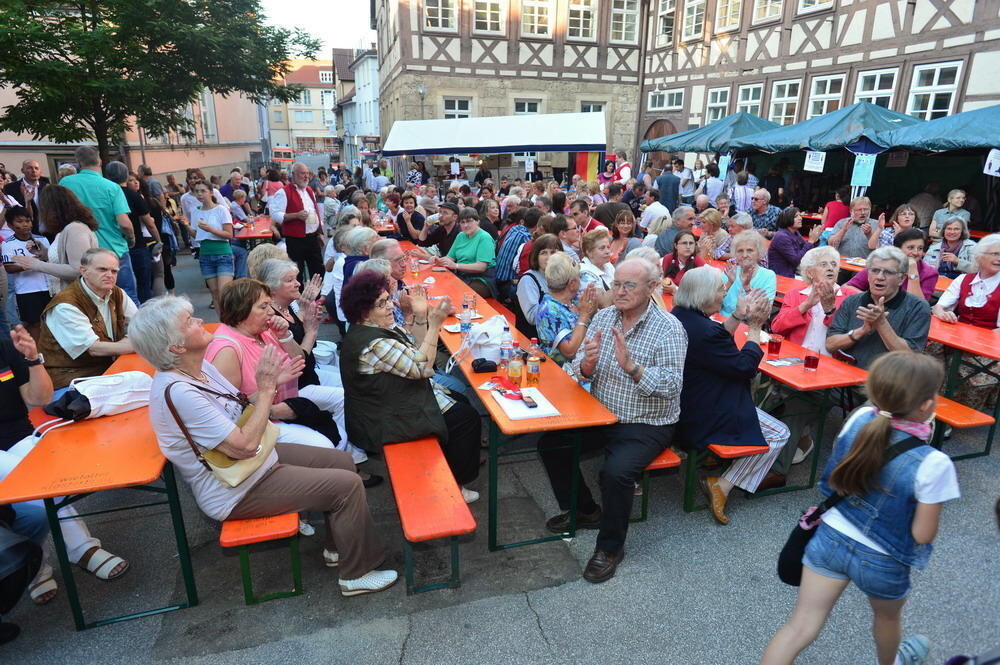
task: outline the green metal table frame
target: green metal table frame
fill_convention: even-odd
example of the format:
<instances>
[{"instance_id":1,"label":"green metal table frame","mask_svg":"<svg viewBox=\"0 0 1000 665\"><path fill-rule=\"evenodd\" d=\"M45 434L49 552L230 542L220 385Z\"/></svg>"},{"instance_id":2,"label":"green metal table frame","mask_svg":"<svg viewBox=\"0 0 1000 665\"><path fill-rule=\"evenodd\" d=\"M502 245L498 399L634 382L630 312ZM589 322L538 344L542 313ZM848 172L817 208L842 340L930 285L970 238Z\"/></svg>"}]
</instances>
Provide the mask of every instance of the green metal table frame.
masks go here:
<instances>
[{"instance_id":1,"label":"green metal table frame","mask_svg":"<svg viewBox=\"0 0 1000 665\"><path fill-rule=\"evenodd\" d=\"M45 498L44 502L54 544L66 588L67 595L77 631L196 606L198 602L197 592L179 497L172 465L167 461L162 472L163 488L150 485L123 488L166 495L166 500L126 506L80 514L69 518L62 518L57 514L58 510L90 495L90 493L63 497L57 502L55 498ZM161 505L169 506L180 564L185 586L187 601L183 603L112 618L98 620L89 623L85 621L73 572L73 564L69 561L65 542L60 524L61 520Z\"/></svg>"},{"instance_id":2,"label":"green metal table frame","mask_svg":"<svg viewBox=\"0 0 1000 665\"><path fill-rule=\"evenodd\" d=\"M419 587L415 586L415 568L413 544L404 538L404 566L407 594L410 595L445 588L458 588L460 584L460 567L459 544L458 536L449 536L450 548L450 573L447 581L427 584Z\"/></svg>"},{"instance_id":3,"label":"green metal table frame","mask_svg":"<svg viewBox=\"0 0 1000 665\"><path fill-rule=\"evenodd\" d=\"M960 384L979 374L985 374L1000 380L1000 372L993 369L1000 365L1000 361L993 358L988 370L962 359L966 353L961 350L947 347L949 359L946 378L945 397L952 398ZM954 461L991 455L990 454L997 428L997 422L1000 417L1000 399L997 399L991 415L994 419L987 436L985 448L980 451L951 457ZM941 450L943 440L944 427L935 427L931 445ZM964 378L960 376L960 369L963 364L976 370Z\"/></svg>"},{"instance_id":4,"label":"green metal table frame","mask_svg":"<svg viewBox=\"0 0 1000 665\"><path fill-rule=\"evenodd\" d=\"M267 593L259 596L254 594L252 577L250 569L249 550L250 545L239 545L239 551L242 581L246 605L253 605L275 599L298 596L303 593L304 588L302 582L301 565L299 553L299 547L298 532L287 539L290 553L293 588L289 591L279 591Z\"/></svg>"},{"instance_id":5,"label":"green metal table frame","mask_svg":"<svg viewBox=\"0 0 1000 665\"><path fill-rule=\"evenodd\" d=\"M513 442L513 438L504 439L495 422L491 420L489 432L488 467L489 476L488 501L488 546L490 551L494 551L576 537L577 495L580 480L579 467L581 437L579 431L573 430L569 432L574 442L561 448L571 448L573 452L572 459L573 471L571 479L571 493L569 513L569 529L565 533L505 544L498 544L498 476L499 458L538 453L536 448L504 452L503 448Z\"/></svg>"}]
</instances>

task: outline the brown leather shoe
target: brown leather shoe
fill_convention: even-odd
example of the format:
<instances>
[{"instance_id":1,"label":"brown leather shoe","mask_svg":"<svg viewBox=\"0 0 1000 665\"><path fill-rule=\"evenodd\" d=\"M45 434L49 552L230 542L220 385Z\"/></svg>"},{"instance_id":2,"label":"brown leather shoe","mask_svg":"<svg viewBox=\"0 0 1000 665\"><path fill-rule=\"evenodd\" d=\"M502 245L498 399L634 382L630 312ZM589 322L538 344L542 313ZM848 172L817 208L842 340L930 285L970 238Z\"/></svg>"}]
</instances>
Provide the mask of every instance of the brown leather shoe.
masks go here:
<instances>
[{"instance_id":1,"label":"brown leather shoe","mask_svg":"<svg viewBox=\"0 0 1000 665\"><path fill-rule=\"evenodd\" d=\"M770 471L761 482L757 489L758 492L770 489L784 487L786 484L786 475L774 471Z\"/></svg>"},{"instance_id":2,"label":"brown leather shoe","mask_svg":"<svg viewBox=\"0 0 1000 665\"><path fill-rule=\"evenodd\" d=\"M601 583L613 577L618 566L624 558L624 548L614 553L607 552L597 549L588 562L583 573L584 579L592 583Z\"/></svg>"},{"instance_id":3,"label":"brown leather shoe","mask_svg":"<svg viewBox=\"0 0 1000 665\"><path fill-rule=\"evenodd\" d=\"M592 529L599 529L601 520L602 513L599 506L591 513L577 512L576 527L577 530ZM558 534L568 533L569 529L569 512L565 512L557 515L547 520L546 527L550 532Z\"/></svg>"},{"instance_id":4,"label":"brown leather shoe","mask_svg":"<svg viewBox=\"0 0 1000 665\"><path fill-rule=\"evenodd\" d=\"M727 525L729 520L724 511L727 501L727 497L722 491L718 484L719 477L709 476L702 479L702 488L710 502L711 511L715 519L722 525Z\"/></svg>"}]
</instances>

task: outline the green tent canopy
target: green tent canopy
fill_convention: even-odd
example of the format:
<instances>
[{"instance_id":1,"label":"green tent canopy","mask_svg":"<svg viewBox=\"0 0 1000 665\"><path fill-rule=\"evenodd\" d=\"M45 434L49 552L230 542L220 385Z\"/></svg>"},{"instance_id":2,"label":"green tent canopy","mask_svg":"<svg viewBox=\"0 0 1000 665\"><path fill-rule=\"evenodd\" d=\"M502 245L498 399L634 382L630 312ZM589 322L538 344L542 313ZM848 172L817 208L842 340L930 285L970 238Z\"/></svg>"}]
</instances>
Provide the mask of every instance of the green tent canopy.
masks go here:
<instances>
[{"instance_id":1,"label":"green tent canopy","mask_svg":"<svg viewBox=\"0 0 1000 665\"><path fill-rule=\"evenodd\" d=\"M924 124L922 120L867 102L860 102L850 106L801 122L733 139L729 144L729 149L741 150L754 149L770 153L804 150L823 151L845 148L856 153L877 153L891 147L877 140L880 133L911 125Z\"/></svg>"},{"instance_id":2,"label":"green tent canopy","mask_svg":"<svg viewBox=\"0 0 1000 665\"><path fill-rule=\"evenodd\" d=\"M890 148L901 148L934 152L968 149L987 149L1000 147L1000 105L983 108L964 112L880 133L875 141Z\"/></svg>"},{"instance_id":3,"label":"green tent canopy","mask_svg":"<svg viewBox=\"0 0 1000 665\"><path fill-rule=\"evenodd\" d=\"M727 150L730 142L733 138L756 133L779 127L777 124L745 112L738 112L706 125L663 137L643 141L640 146L641 152L722 152Z\"/></svg>"}]
</instances>

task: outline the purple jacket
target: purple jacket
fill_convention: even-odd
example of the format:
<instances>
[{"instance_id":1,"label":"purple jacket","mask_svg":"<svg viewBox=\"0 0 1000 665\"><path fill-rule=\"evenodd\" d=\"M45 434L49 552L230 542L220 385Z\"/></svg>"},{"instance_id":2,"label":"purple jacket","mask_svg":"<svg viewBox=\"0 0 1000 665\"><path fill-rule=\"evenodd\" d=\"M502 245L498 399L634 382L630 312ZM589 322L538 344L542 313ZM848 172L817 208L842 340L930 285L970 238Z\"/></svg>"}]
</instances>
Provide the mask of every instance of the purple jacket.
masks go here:
<instances>
[{"instance_id":1,"label":"purple jacket","mask_svg":"<svg viewBox=\"0 0 1000 665\"><path fill-rule=\"evenodd\" d=\"M768 267L777 274L787 277L794 277L797 268L804 254L813 247L812 243L807 242L795 229L788 228L778 230L772 238L768 251Z\"/></svg>"}]
</instances>

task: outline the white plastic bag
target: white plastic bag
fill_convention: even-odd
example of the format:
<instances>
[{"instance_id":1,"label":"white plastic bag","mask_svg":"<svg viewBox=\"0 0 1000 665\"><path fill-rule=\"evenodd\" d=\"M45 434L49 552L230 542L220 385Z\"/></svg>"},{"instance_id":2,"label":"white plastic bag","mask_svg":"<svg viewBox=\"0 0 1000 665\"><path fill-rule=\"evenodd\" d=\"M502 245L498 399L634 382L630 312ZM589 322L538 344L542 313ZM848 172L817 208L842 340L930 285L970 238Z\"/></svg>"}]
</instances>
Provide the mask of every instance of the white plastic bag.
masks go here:
<instances>
[{"instance_id":1,"label":"white plastic bag","mask_svg":"<svg viewBox=\"0 0 1000 665\"><path fill-rule=\"evenodd\" d=\"M449 373L467 354L471 354L472 359L484 358L495 362L499 362L500 350L500 340L505 325L508 325L507 320L500 314L473 325L469 334L449 361L447 367Z\"/></svg>"},{"instance_id":2,"label":"white plastic bag","mask_svg":"<svg viewBox=\"0 0 1000 665\"><path fill-rule=\"evenodd\" d=\"M127 412L148 405L149 403L152 378L142 371L128 371L120 373L73 379L70 383L70 387L86 397L90 403L91 412L88 418L94 418Z\"/></svg>"}]
</instances>

